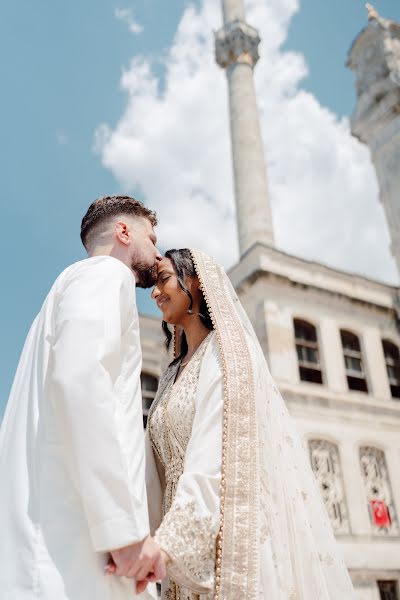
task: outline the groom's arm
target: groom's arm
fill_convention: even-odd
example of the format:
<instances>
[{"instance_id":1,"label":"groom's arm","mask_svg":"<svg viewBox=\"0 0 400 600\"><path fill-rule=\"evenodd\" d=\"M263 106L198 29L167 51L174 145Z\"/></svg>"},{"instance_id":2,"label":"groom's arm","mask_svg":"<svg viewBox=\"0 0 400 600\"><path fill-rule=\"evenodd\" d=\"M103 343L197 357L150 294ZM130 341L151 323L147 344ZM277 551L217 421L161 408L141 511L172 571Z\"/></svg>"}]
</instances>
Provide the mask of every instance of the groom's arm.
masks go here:
<instances>
[{"instance_id":1,"label":"groom's arm","mask_svg":"<svg viewBox=\"0 0 400 600\"><path fill-rule=\"evenodd\" d=\"M115 396L114 387L121 362L121 335L137 314L134 306L135 294L133 279L126 267L112 259L85 264L75 272L62 291L55 317L55 334L52 346L50 369L51 398L60 426L65 447L66 457L77 492L82 501L94 550L109 551L130 545L146 538L149 532L144 482L130 481L127 461L120 441L115 409L118 400ZM144 449L142 425L139 432L131 432L138 435L135 473L144 472ZM137 417L141 424L141 406L136 406Z\"/></svg>"}]
</instances>

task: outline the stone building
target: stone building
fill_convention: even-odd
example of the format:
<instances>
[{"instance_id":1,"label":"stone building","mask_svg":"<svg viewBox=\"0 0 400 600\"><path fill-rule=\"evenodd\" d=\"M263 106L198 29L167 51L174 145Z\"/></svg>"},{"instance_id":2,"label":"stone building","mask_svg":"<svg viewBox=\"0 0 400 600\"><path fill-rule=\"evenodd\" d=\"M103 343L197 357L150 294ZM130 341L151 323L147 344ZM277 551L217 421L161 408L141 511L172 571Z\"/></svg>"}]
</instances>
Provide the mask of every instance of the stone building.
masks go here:
<instances>
[{"instance_id":1,"label":"stone building","mask_svg":"<svg viewBox=\"0 0 400 600\"><path fill-rule=\"evenodd\" d=\"M309 451L310 460L359 600L399 599L400 558L400 369L399 288L289 255L274 247L267 181L253 81L253 69L258 59L258 32L246 23L243 0L223 0L224 25L216 34L216 61L226 72L228 82L232 148L241 260L230 270L230 278L255 328L272 372ZM400 26L381 18L370 6L368 25L355 40L350 51L348 65L356 74L358 100L352 123L353 134L369 145L380 185L380 198L384 205L392 237L392 252L400 268ZM162 337L159 320L142 316L141 321L143 352L143 393L145 414L154 396L158 378L167 359L162 349Z\"/></svg>"}]
</instances>

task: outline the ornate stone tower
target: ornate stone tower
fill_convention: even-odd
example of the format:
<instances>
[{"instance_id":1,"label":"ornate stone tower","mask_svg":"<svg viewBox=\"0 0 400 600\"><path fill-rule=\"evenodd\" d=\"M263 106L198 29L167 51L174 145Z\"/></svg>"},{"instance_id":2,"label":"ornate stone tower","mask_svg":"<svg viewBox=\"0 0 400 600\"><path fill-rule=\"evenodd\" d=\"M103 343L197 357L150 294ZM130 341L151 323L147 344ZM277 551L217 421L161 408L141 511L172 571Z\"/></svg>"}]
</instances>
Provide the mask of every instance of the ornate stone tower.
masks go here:
<instances>
[{"instance_id":1,"label":"ornate stone tower","mask_svg":"<svg viewBox=\"0 0 400 600\"><path fill-rule=\"evenodd\" d=\"M259 57L258 50L260 39L257 31L245 22L244 0L223 0L224 26L216 32L216 62L226 70L229 89L230 121L235 193L240 252L241 256L257 242L273 246L273 230L268 192L264 153L260 129L253 77L253 69Z\"/></svg>"},{"instance_id":2,"label":"ornate stone tower","mask_svg":"<svg viewBox=\"0 0 400 600\"><path fill-rule=\"evenodd\" d=\"M353 135L369 146L376 171L380 189L380 198L385 210L391 236L391 249L400 274L400 25L392 21L381 18L371 5L367 5L369 22L367 27L356 38L349 52L348 65L355 73L358 100L351 122Z\"/></svg>"}]
</instances>

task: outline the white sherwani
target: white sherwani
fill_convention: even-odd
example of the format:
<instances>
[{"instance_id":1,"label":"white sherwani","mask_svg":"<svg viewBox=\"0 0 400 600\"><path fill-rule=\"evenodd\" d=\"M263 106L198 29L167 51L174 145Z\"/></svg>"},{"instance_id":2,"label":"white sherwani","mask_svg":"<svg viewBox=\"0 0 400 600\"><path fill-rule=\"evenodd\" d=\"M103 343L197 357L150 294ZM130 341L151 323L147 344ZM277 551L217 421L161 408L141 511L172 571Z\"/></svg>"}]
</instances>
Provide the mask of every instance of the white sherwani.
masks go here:
<instances>
[{"instance_id":1,"label":"white sherwani","mask_svg":"<svg viewBox=\"0 0 400 600\"><path fill-rule=\"evenodd\" d=\"M134 279L130 269L117 259L104 256L87 259L70 266L58 277L28 335L18 368L0 433L0 595L3 600L129 600L135 597L133 580L103 575L108 551L142 540L149 532L144 473L144 447L140 387L141 355Z\"/></svg>"}]
</instances>

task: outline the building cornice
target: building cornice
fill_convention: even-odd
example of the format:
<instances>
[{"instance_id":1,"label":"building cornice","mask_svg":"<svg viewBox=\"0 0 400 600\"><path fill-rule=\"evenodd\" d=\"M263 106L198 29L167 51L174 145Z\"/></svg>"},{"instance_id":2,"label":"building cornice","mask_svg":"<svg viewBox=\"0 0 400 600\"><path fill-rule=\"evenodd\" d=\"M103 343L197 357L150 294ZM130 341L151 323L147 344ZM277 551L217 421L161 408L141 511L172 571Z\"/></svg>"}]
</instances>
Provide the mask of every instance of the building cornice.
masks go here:
<instances>
[{"instance_id":1,"label":"building cornice","mask_svg":"<svg viewBox=\"0 0 400 600\"><path fill-rule=\"evenodd\" d=\"M240 261L229 270L229 276L236 290L249 284L253 284L258 278L275 276L289 284L314 289L325 293L338 295L360 303L370 305L387 310L395 311L400 290L398 286L390 285L356 274L342 271L311 260L304 259L294 256L272 247L257 243L248 250L242 257Z\"/></svg>"},{"instance_id":2,"label":"building cornice","mask_svg":"<svg viewBox=\"0 0 400 600\"><path fill-rule=\"evenodd\" d=\"M366 425L376 423L376 417L379 416L380 422L387 428L398 432L400 421L400 402L393 400L378 400L369 395L355 392L339 393L320 386L316 390L314 385L304 383L294 384L276 381L278 386L293 415L300 416L305 413L305 408L310 407L314 418L318 415L318 409L321 409L319 417L327 419L327 411L332 410L332 418L337 419L344 416L349 423L353 420L358 424L363 421Z\"/></svg>"}]
</instances>

